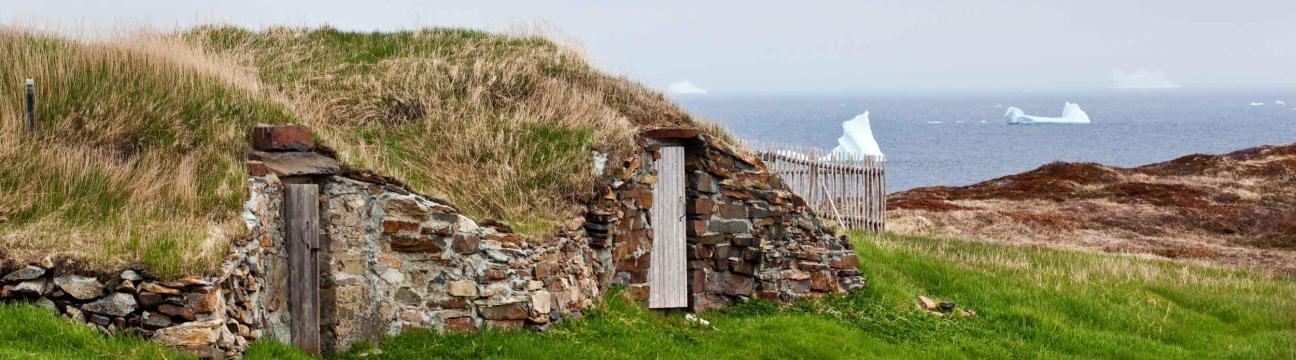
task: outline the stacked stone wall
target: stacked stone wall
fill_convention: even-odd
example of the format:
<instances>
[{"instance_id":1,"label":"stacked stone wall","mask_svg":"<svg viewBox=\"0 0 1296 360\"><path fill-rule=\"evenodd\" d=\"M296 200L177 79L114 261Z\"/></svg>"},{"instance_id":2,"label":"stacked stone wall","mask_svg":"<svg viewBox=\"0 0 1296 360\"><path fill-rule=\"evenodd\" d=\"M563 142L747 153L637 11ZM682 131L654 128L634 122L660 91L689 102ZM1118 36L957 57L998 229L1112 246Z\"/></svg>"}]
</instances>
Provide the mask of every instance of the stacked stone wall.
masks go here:
<instances>
[{"instance_id":1,"label":"stacked stone wall","mask_svg":"<svg viewBox=\"0 0 1296 360\"><path fill-rule=\"evenodd\" d=\"M249 342L264 337L290 343L288 304L288 262L281 205L285 183L308 182L320 185L321 332L326 350L334 350L414 328L471 332L484 328L544 330L560 319L580 316L613 284L625 285L632 295L646 301L651 288L647 278L652 254L652 190L658 178L653 166L663 145L680 145L686 148L687 196L687 265L691 310L706 311L756 297L780 301L851 290L864 285L850 241L833 233L757 159L688 128L644 133L642 147L607 168L599 196L588 203L585 214L565 222L550 236L529 238L515 233L504 223L488 219L478 221L463 215L451 204L418 194L390 179L367 173L344 173L327 150L317 149L307 129L301 126L259 127L252 136L255 145L248 157L248 196L241 216L248 232L232 241L228 258L215 276L158 281L137 270L108 275L62 274L50 261L0 272L0 299L29 300L105 331L135 333L205 356L239 355Z\"/></svg>"}]
</instances>

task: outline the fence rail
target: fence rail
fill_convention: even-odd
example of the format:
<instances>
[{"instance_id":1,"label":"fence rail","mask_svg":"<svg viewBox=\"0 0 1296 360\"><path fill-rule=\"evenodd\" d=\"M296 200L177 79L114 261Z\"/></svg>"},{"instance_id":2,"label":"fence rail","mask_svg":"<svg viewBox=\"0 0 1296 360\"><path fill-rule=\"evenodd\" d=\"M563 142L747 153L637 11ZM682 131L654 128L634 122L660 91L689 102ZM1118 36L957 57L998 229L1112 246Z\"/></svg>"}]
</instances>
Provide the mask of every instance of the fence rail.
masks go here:
<instances>
[{"instance_id":1,"label":"fence rail","mask_svg":"<svg viewBox=\"0 0 1296 360\"><path fill-rule=\"evenodd\" d=\"M813 147L743 141L742 146L762 159L772 173L778 175L791 190L803 198L820 217L836 221L844 227L879 233L885 229L885 160L876 156L833 152Z\"/></svg>"}]
</instances>

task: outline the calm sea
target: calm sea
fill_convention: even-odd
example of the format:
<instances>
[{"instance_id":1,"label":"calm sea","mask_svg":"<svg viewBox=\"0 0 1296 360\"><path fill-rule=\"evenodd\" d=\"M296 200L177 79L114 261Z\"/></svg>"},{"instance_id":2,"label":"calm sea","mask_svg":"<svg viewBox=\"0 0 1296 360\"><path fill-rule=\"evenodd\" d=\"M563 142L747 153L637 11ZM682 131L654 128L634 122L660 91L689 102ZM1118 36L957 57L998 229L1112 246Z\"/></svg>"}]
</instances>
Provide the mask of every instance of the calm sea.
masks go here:
<instances>
[{"instance_id":1,"label":"calm sea","mask_svg":"<svg viewBox=\"0 0 1296 360\"><path fill-rule=\"evenodd\" d=\"M841 134L841 123L866 110L870 112L874 134L887 158L889 192L931 185L963 185L1029 170L1055 160L1088 161L1121 166L1131 166L1167 160L1191 153L1221 153L1257 145L1296 142L1296 89L1198 90L1176 89L1151 91L1020 92L952 94L825 96L681 96L674 99L688 110L723 124L738 136L748 139L832 148ZM1065 101L1077 102L1092 118L1092 125L1006 125L1002 117L1006 108L1014 105L1033 115L1059 116Z\"/></svg>"}]
</instances>

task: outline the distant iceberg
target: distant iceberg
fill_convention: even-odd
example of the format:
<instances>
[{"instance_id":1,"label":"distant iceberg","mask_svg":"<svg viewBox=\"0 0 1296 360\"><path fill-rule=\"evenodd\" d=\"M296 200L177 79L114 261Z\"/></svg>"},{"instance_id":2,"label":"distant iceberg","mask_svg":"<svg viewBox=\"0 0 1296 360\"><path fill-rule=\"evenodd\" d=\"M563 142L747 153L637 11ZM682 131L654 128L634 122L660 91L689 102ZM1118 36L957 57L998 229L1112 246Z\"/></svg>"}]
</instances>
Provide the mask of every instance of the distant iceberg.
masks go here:
<instances>
[{"instance_id":1,"label":"distant iceberg","mask_svg":"<svg viewBox=\"0 0 1296 360\"><path fill-rule=\"evenodd\" d=\"M1250 106L1262 106L1265 104L1262 102L1252 102L1251 101Z\"/></svg>"},{"instance_id":2,"label":"distant iceberg","mask_svg":"<svg viewBox=\"0 0 1296 360\"><path fill-rule=\"evenodd\" d=\"M1283 101L1281 100L1278 100L1274 101L1274 104L1279 105L1283 105L1287 104Z\"/></svg>"},{"instance_id":3,"label":"distant iceberg","mask_svg":"<svg viewBox=\"0 0 1296 360\"><path fill-rule=\"evenodd\" d=\"M1181 86L1171 81L1161 70L1147 70L1141 69L1130 72L1126 72L1121 69L1115 69L1112 75L1114 86L1120 89L1161 89L1178 88Z\"/></svg>"},{"instance_id":4,"label":"distant iceberg","mask_svg":"<svg viewBox=\"0 0 1296 360\"><path fill-rule=\"evenodd\" d=\"M1009 107L1004 116L1008 124L1035 124L1039 123L1058 124L1087 124L1091 123L1090 119L1086 112L1074 103L1066 102L1061 117L1048 117L1029 115L1025 114L1021 109L1014 107Z\"/></svg>"},{"instance_id":5,"label":"distant iceberg","mask_svg":"<svg viewBox=\"0 0 1296 360\"><path fill-rule=\"evenodd\" d=\"M880 159L885 157L882 152L872 133L869 116L869 112L865 112L842 124L844 133L838 140L838 146L831 151L834 153L840 153L859 154L876 156Z\"/></svg>"}]
</instances>

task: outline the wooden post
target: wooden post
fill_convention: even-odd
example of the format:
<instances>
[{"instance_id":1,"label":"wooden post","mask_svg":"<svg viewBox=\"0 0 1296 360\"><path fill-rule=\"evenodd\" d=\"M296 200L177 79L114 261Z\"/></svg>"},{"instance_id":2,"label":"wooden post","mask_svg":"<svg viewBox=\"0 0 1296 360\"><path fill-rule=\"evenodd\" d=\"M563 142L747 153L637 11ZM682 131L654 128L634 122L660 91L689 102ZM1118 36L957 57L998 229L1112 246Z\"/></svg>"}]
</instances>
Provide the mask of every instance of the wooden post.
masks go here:
<instances>
[{"instance_id":1,"label":"wooden post","mask_svg":"<svg viewBox=\"0 0 1296 360\"><path fill-rule=\"evenodd\" d=\"M289 255L288 281L289 291L289 313L291 318L290 331L293 344L303 351L312 354L319 355L321 350L320 328L319 267L317 258L319 231L319 221L318 184L287 184L284 210L287 227L285 236Z\"/></svg>"},{"instance_id":2,"label":"wooden post","mask_svg":"<svg viewBox=\"0 0 1296 360\"><path fill-rule=\"evenodd\" d=\"M26 79L25 88L25 97L26 113L25 124L28 132L34 132L34 79Z\"/></svg>"}]
</instances>

